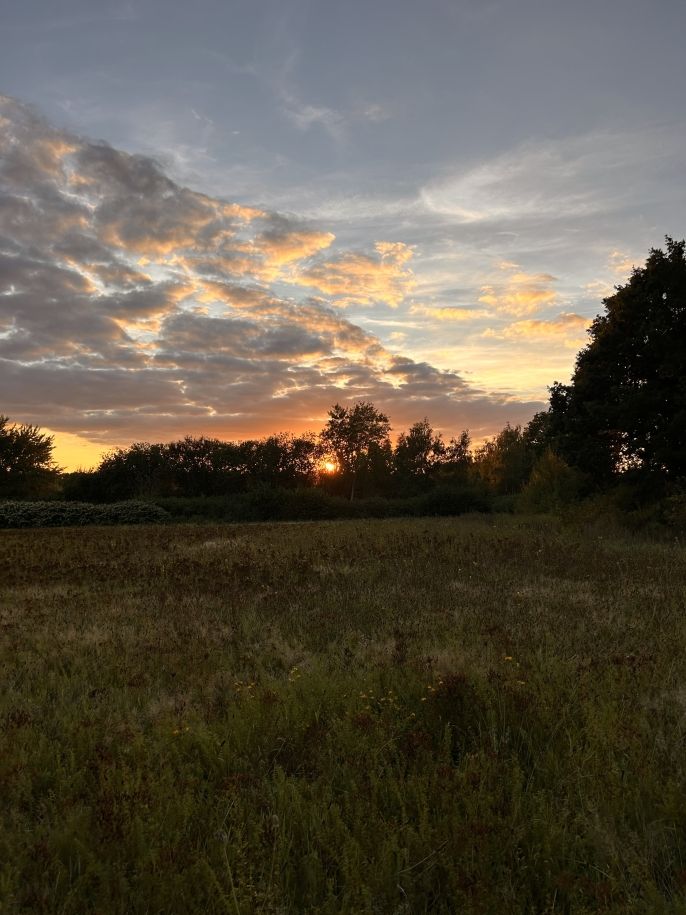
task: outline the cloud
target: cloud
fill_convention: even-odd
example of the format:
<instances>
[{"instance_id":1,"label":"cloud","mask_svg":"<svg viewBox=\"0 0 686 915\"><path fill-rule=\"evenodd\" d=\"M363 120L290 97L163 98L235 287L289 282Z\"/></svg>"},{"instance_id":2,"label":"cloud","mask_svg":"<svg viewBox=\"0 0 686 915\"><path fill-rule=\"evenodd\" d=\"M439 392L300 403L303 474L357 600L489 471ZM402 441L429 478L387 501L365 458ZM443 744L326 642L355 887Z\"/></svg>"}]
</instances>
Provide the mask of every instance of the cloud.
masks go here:
<instances>
[{"instance_id":1,"label":"cloud","mask_svg":"<svg viewBox=\"0 0 686 915\"><path fill-rule=\"evenodd\" d=\"M681 147L681 138L673 131L653 129L639 133L602 131L558 140L542 139L530 141L489 160L451 175L442 176L426 184L421 191L421 199L427 209L462 223L505 222L529 219L566 219L594 216L626 206L627 188L640 188L644 194L650 195L651 182L646 180L648 162L659 166L661 160L667 163Z\"/></svg>"},{"instance_id":2,"label":"cloud","mask_svg":"<svg viewBox=\"0 0 686 915\"><path fill-rule=\"evenodd\" d=\"M613 295L616 290L616 285L627 281L637 263L641 264L641 258L635 258L624 251L614 250L608 255L605 267L606 272L615 277L616 283L609 282L607 278L592 280L584 285L584 293L595 300L600 301Z\"/></svg>"},{"instance_id":3,"label":"cloud","mask_svg":"<svg viewBox=\"0 0 686 915\"><path fill-rule=\"evenodd\" d=\"M333 137L337 139L341 136L344 123L344 118L340 113L326 106L317 106L300 102L290 94L284 97L284 111L291 121L301 130L305 131L316 125L320 125Z\"/></svg>"},{"instance_id":4,"label":"cloud","mask_svg":"<svg viewBox=\"0 0 686 915\"><path fill-rule=\"evenodd\" d=\"M591 322L590 318L574 313L562 313L550 320L528 319L517 321L498 331L487 329L483 335L502 339L543 340L564 340L567 345L578 348L584 337L585 332Z\"/></svg>"},{"instance_id":5,"label":"cloud","mask_svg":"<svg viewBox=\"0 0 686 915\"><path fill-rule=\"evenodd\" d=\"M280 268L309 258L330 247L335 239L335 235L331 232L299 227L284 218L272 217L270 228L265 229L254 241L254 252L263 260L268 271L272 271L273 278L279 275Z\"/></svg>"},{"instance_id":6,"label":"cloud","mask_svg":"<svg viewBox=\"0 0 686 915\"><path fill-rule=\"evenodd\" d=\"M409 309L411 314L429 317L440 322L447 322L466 323L486 317L489 312L483 309L460 306L429 306L414 304Z\"/></svg>"},{"instance_id":7,"label":"cloud","mask_svg":"<svg viewBox=\"0 0 686 915\"><path fill-rule=\"evenodd\" d=\"M634 267L636 262L631 257L628 253L617 250L613 250L609 256L608 261L608 268L615 274L623 278L629 276Z\"/></svg>"},{"instance_id":8,"label":"cloud","mask_svg":"<svg viewBox=\"0 0 686 915\"><path fill-rule=\"evenodd\" d=\"M327 228L288 216L202 194L174 183L154 159L125 153L56 128L23 104L0 96L0 301L0 386L3 410L17 419L76 434L97 444L205 433L232 437L320 427L331 403L370 397L402 426L425 414L449 434L469 425L489 432L536 409L538 403L516 403L506 394L492 395L467 383L460 373L389 350L374 334L344 317L341 306L379 304L397 308L413 289L412 248L400 242L378 241L372 251L346 251Z\"/></svg>"},{"instance_id":9,"label":"cloud","mask_svg":"<svg viewBox=\"0 0 686 915\"><path fill-rule=\"evenodd\" d=\"M414 277L406 265L412 256L412 248L402 243L377 242L375 255L350 252L302 271L298 274L298 281L328 295L334 296L338 305L370 305L380 302L396 308L414 287Z\"/></svg>"},{"instance_id":10,"label":"cloud","mask_svg":"<svg viewBox=\"0 0 686 915\"><path fill-rule=\"evenodd\" d=\"M518 265L503 261L499 266L505 277L485 284L481 288L478 301L499 313L517 316L530 315L557 302L557 293L553 286L556 281L554 276L544 273L528 273L519 269Z\"/></svg>"}]
</instances>

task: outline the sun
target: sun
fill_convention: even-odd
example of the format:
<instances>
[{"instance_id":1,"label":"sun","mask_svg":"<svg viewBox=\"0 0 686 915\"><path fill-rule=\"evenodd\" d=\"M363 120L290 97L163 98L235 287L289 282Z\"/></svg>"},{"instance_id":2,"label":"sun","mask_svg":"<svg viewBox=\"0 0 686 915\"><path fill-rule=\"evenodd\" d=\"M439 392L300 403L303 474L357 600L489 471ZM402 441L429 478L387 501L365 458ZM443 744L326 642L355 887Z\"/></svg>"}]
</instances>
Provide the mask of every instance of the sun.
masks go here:
<instances>
[{"instance_id":1,"label":"sun","mask_svg":"<svg viewBox=\"0 0 686 915\"><path fill-rule=\"evenodd\" d=\"M326 461L323 465L324 472L331 474L336 472L338 466L334 462Z\"/></svg>"}]
</instances>

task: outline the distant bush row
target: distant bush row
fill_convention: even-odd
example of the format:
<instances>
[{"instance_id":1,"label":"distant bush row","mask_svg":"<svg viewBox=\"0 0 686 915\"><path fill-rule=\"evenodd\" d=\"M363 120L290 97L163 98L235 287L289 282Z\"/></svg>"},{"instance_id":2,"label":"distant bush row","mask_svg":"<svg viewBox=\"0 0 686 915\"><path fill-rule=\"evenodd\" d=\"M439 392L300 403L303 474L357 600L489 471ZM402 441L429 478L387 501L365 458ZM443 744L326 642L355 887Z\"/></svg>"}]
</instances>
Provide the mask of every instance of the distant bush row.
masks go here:
<instances>
[{"instance_id":1,"label":"distant bush row","mask_svg":"<svg viewBox=\"0 0 686 915\"><path fill-rule=\"evenodd\" d=\"M105 525L157 524L167 522L224 522L295 521L403 517L454 516L470 512L529 512L538 510L527 497L489 497L466 486L445 485L418 496L391 499L372 497L352 502L319 489L283 490L264 485L249 492L227 496L195 497L166 497L151 501L127 501L103 504L51 501L0 501L0 529ZM674 532L686 532L686 497L682 492L643 504L631 487L617 487L613 492L594 496L567 508L564 514L572 521L597 523L601 517L609 524L636 530L670 530Z\"/></svg>"},{"instance_id":2,"label":"distant bush row","mask_svg":"<svg viewBox=\"0 0 686 915\"><path fill-rule=\"evenodd\" d=\"M234 522L319 520L368 517L373 518L440 515L457 515L472 511L491 511L491 506L487 500L468 487L439 487L423 495L406 498L389 499L381 497L373 497L351 502L345 498L329 494L320 489L282 490L264 486L248 492L226 497L170 497L158 499L154 502L176 520L210 520Z\"/></svg>"},{"instance_id":3,"label":"distant bush row","mask_svg":"<svg viewBox=\"0 0 686 915\"><path fill-rule=\"evenodd\" d=\"M0 502L0 529L104 525L148 524L169 521L169 515L159 505L138 501L129 501L102 505L74 502L45 501L41 502L15 501Z\"/></svg>"},{"instance_id":4,"label":"distant bush row","mask_svg":"<svg viewBox=\"0 0 686 915\"><path fill-rule=\"evenodd\" d=\"M167 521L208 521L231 522L286 521L443 515L448 516L473 511L488 512L492 507L490 502L469 488L439 487L423 495L402 499L374 497L353 502L317 489L285 490L262 486L249 492L227 496L203 497L167 497L148 502L132 501L102 504L52 501L35 502L23 501L0 501L0 529L100 525L163 523Z\"/></svg>"}]
</instances>

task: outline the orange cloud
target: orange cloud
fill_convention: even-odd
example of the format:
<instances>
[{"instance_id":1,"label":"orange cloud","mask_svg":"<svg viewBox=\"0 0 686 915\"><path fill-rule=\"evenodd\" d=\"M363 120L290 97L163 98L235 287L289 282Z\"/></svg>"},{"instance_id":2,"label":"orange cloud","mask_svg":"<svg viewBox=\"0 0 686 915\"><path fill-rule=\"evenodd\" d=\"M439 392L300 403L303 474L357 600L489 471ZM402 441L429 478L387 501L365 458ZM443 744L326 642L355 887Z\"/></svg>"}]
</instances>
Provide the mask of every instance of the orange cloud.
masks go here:
<instances>
[{"instance_id":1,"label":"orange cloud","mask_svg":"<svg viewBox=\"0 0 686 915\"><path fill-rule=\"evenodd\" d=\"M409 310L411 314L420 315L433 318L442 322L456 322L463 323L482 318L489 313L484 309L471 308L456 306L443 306L435 307L431 306L413 305Z\"/></svg>"},{"instance_id":2,"label":"orange cloud","mask_svg":"<svg viewBox=\"0 0 686 915\"><path fill-rule=\"evenodd\" d=\"M298 274L296 280L299 284L313 287L326 294L336 297L338 305L369 305L380 302L396 308L415 286L413 272L405 266L412 256L412 249L404 243L376 242L377 256L352 252L326 262L318 264Z\"/></svg>"},{"instance_id":3,"label":"orange cloud","mask_svg":"<svg viewBox=\"0 0 686 915\"><path fill-rule=\"evenodd\" d=\"M514 271L503 281L496 281L482 286L478 301L497 311L519 317L532 314L545 307L553 305L557 300L557 294L552 285L557 279L551 275L544 273L535 274L522 271L515 265L503 261L499 266L503 272Z\"/></svg>"},{"instance_id":4,"label":"orange cloud","mask_svg":"<svg viewBox=\"0 0 686 915\"><path fill-rule=\"evenodd\" d=\"M634 267L634 263L631 258L627 253L616 250L610 254L608 261L608 268L615 274L624 277L628 277Z\"/></svg>"},{"instance_id":5,"label":"orange cloud","mask_svg":"<svg viewBox=\"0 0 686 915\"><path fill-rule=\"evenodd\" d=\"M592 319L573 313L562 313L555 318L550 320L528 319L517 321L500 331L489 329L484 332L484 336L505 339L548 340L554 339L563 340L566 344L577 347L582 336Z\"/></svg>"},{"instance_id":6,"label":"orange cloud","mask_svg":"<svg viewBox=\"0 0 686 915\"><path fill-rule=\"evenodd\" d=\"M316 231L294 230L283 233L264 233L255 240L254 247L269 266L278 268L307 258L330 246L336 237L333 233Z\"/></svg>"}]
</instances>

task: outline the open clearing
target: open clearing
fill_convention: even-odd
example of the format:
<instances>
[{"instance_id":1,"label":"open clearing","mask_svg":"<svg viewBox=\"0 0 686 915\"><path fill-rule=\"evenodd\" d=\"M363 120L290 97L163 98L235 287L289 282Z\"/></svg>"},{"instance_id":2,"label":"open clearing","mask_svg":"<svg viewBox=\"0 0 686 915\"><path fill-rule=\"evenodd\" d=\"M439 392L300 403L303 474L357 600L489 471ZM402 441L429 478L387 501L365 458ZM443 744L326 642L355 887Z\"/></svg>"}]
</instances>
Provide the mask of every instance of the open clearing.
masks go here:
<instances>
[{"instance_id":1,"label":"open clearing","mask_svg":"<svg viewBox=\"0 0 686 915\"><path fill-rule=\"evenodd\" d=\"M184 526L3 532L0 538L0 622L2 663L0 787L0 912L5 913L335 913L686 912L686 562L682 545L563 527L547 518L470 518L237 526Z\"/></svg>"}]
</instances>

